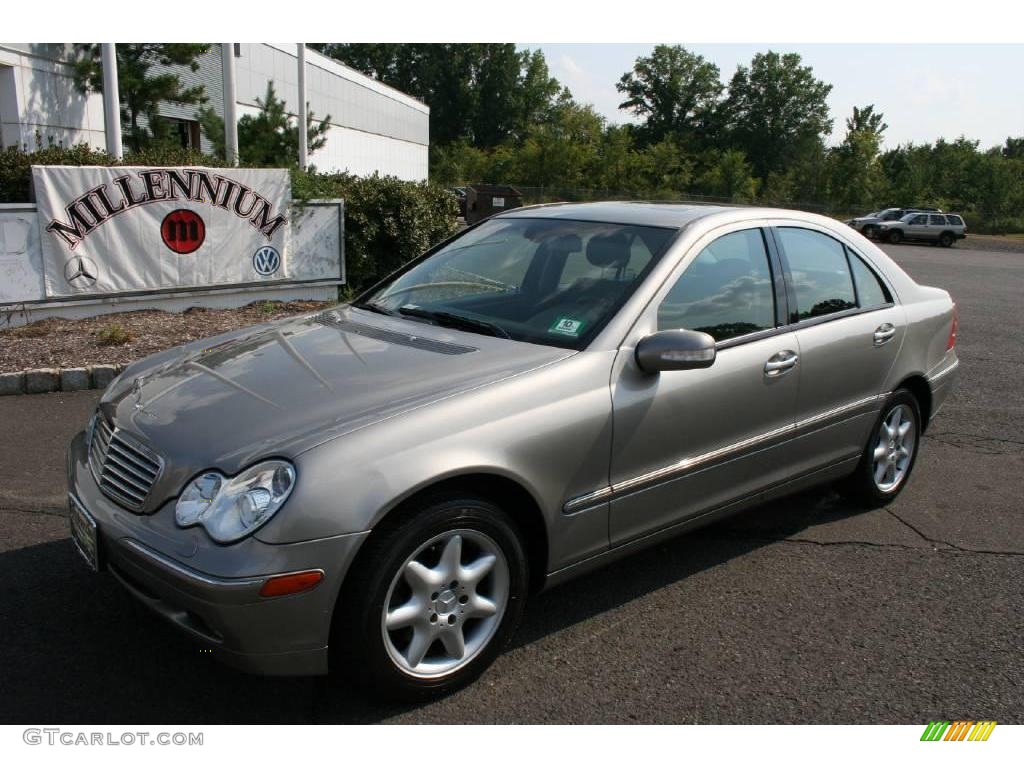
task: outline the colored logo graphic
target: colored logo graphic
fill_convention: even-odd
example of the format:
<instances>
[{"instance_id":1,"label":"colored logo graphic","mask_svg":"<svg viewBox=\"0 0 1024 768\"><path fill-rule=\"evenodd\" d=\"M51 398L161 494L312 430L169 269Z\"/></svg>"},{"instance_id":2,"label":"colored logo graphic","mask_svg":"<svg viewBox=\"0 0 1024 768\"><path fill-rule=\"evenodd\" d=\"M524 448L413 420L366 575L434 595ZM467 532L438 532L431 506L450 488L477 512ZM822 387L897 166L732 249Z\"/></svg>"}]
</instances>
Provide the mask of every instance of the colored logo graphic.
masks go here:
<instances>
[{"instance_id":1,"label":"colored logo graphic","mask_svg":"<svg viewBox=\"0 0 1024 768\"><path fill-rule=\"evenodd\" d=\"M67 282L71 285L77 287L87 287L92 285L96 282L98 274L98 270L94 262L89 257L77 257L71 259L65 264L64 275Z\"/></svg>"},{"instance_id":2,"label":"colored logo graphic","mask_svg":"<svg viewBox=\"0 0 1024 768\"><path fill-rule=\"evenodd\" d=\"M252 261L255 271L262 276L270 276L277 272L281 264L280 254L273 246L262 246L255 251Z\"/></svg>"},{"instance_id":3,"label":"colored logo graphic","mask_svg":"<svg viewBox=\"0 0 1024 768\"><path fill-rule=\"evenodd\" d=\"M927 726L920 740L925 741L987 741L997 723L993 721L932 721Z\"/></svg>"},{"instance_id":4,"label":"colored logo graphic","mask_svg":"<svg viewBox=\"0 0 1024 768\"><path fill-rule=\"evenodd\" d=\"M178 209L166 215L161 224L161 236L164 243L171 250L179 254L188 254L197 250L203 243L205 239L205 224L200 216L196 212L186 209Z\"/></svg>"}]
</instances>

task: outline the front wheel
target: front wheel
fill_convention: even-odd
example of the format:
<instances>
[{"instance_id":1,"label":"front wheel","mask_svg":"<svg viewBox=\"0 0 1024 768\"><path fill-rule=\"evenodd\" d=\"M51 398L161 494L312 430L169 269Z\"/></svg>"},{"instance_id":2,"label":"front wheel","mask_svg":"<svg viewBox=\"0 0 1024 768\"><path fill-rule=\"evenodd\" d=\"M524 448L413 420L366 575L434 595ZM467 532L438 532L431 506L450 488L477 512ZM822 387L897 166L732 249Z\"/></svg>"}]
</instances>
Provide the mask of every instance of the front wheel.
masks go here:
<instances>
[{"instance_id":1,"label":"front wheel","mask_svg":"<svg viewBox=\"0 0 1024 768\"><path fill-rule=\"evenodd\" d=\"M921 431L921 420L919 406L915 397L908 390L900 389L893 393L886 401L875 423L857 468L840 486L840 490L846 495L871 506L885 505L896 497L906 485L917 457Z\"/></svg>"},{"instance_id":2,"label":"front wheel","mask_svg":"<svg viewBox=\"0 0 1024 768\"><path fill-rule=\"evenodd\" d=\"M528 563L516 526L504 511L484 499L469 497L434 501L408 509L392 523L375 532L354 567L336 607L331 642L331 674L357 678L371 695L388 699L417 700L450 692L478 677L499 653L519 624L528 587Z\"/></svg>"},{"instance_id":3,"label":"front wheel","mask_svg":"<svg viewBox=\"0 0 1024 768\"><path fill-rule=\"evenodd\" d=\"M887 239L890 244L899 244L903 239L902 231L893 229L887 235Z\"/></svg>"}]
</instances>

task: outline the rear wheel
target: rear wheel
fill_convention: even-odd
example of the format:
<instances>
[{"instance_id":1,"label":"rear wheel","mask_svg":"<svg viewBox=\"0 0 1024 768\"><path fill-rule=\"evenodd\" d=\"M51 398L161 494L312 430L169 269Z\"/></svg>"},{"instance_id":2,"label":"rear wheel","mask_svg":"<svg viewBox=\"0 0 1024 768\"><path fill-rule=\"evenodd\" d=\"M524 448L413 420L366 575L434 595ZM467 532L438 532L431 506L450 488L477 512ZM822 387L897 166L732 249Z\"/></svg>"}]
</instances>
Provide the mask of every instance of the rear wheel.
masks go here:
<instances>
[{"instance_id":1,"label":"rear wheel","mask_svg":"<svg viewBox=\"0 0 1024 768\"><path fill-rule=\"evenodd\" d=\"M893 393L886 401L875 423L857 468L840 486L840 490L846 495L871 506L884 505L896 497L906 485L917 457L921 430L920 410L916 399L908 390L900 389Z\"/></svg>"},{"instance_id":2,"label":"rear wheel","mask_svg":"<svg viewBox=\"0 0 1024 768\"><path fill-rule=\"evenodd\" d=\"M952 247L954 240L952 233L948 232L943 232L939 238L939 244L943 247Z\"/></svg>"},{"instance_id":3,"label":"rear wheel","mask_svg":"<svg viewBox=\"0 0 1024 768\"><path fill-rule=\"evenodd\" d=\"M897 229L893 229L887 233L887 239L890 244L899 244L903 240L903 236L901 231Z\"/></svg>"},{"instance_id":4,"label":"rear wheel","mask_svg":"<svg viewBox=\"0 0 1024 768\"><path fill-rule=\"evenodd\" d=\"M510 638L520 620L528 587L528 563L516 526L505 512L486 500L468 496L464 498L436 499L414 506L375 533L362 552L336 606L331 644L331 674L355 678L365 685L367 694L387 699L416 700L448 693L472 681L486 669Z\"/></svg>"}]
</instances>

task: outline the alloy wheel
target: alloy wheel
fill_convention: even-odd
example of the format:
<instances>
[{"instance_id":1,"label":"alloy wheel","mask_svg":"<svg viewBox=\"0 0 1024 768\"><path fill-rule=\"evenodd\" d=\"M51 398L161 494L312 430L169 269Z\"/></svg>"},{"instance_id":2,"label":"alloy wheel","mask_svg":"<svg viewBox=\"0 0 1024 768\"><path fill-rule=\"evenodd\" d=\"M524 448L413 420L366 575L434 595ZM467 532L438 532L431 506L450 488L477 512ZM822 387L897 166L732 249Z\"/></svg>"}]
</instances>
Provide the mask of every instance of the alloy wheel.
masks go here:
<instances>
[{"instance_id":1,"label":"alloy wheel","mask_svg":"<svg viewBox=\"0 0 1024 768\"><path fill-rule=\"evenodd\" d=\"M913 458L917 438L913 413L909 407L901 404L893 407L884 418L879 429L877 442L873 454L872 472L875 484L880 492L889 493L898 487L906 477Z\"/></svg>"},{"instance_id":2,"label":"alloy wheel","mask_svg":"<svg viewBox=\"0 0 1024 768\"><path fill-rule=\"evenodd\" d=\"M446 676L465 666L487 646L501 624L508 602L510 579L509 565L500 546L486 534L472 529L457 529L431 538L406 559L393 578L385 600L380 629L389 657L406 674L421 678L437 678Z\"/></svg>"}]
</instances>

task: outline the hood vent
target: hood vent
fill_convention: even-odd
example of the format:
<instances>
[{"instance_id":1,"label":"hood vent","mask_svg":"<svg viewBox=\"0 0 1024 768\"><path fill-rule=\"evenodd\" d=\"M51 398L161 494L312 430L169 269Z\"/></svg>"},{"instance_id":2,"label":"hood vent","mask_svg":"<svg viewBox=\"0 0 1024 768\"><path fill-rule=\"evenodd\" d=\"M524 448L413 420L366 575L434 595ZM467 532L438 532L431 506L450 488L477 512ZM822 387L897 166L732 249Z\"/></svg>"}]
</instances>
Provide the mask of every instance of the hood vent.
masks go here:
<instances>
[{"instance_id":1,"label":"hood vent","mask_svg":"<svg viewBox=\"0 0 1024 768\"><path fill-rule=\"evenodd\" d=\"M447 355L459 355L478 351L473 347L463 346L376 327L354 322L341 317L337 312L329 311L317 315L314 319L320 324L337 329L346 333L350 333L389 343Z\"/></svg>"}]
</instances>

